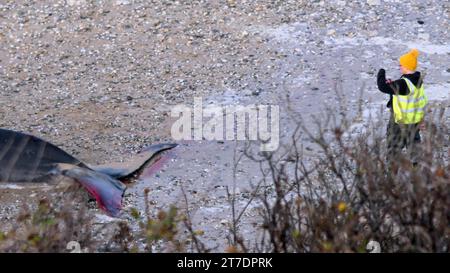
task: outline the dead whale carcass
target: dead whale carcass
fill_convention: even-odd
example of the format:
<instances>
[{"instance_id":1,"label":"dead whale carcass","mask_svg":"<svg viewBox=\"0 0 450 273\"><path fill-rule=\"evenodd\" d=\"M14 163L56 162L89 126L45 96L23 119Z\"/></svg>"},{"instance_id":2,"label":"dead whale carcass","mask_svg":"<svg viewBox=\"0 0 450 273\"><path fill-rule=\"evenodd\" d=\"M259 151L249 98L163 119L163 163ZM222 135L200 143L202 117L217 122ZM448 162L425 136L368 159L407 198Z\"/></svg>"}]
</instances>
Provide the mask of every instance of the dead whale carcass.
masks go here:
<instances>
[{"instance_id":1,"label":"dead whale carcass","mask_svg":"<svg viewBox=\"0 0 450 273\"><path fill-rule=\"evenodd\" d=\"M111 163L98 166L91 166L77 159L56 146L46 141L34 136L6 129L0 129L0 182L46 182L50 180L52 176L59 175L63 175L72 178L77 181L96 199L99 206L112 216L117 216L120 211L122 200L126 187L120 180L127 179L139 173L146 167L154 163L162 153L164 151L174 148L177 144L161 144L151 145L140 153L132 157L129 161L120 163Z\"/></svg>"}]
</instances>

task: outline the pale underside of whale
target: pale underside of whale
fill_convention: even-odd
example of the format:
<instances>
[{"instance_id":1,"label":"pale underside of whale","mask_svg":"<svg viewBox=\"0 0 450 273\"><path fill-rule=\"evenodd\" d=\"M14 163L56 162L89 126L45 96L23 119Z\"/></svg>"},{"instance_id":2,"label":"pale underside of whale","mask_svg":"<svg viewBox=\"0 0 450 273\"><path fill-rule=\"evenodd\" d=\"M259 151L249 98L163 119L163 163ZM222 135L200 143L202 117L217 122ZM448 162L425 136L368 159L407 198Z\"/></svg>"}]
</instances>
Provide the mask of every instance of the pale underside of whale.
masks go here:
<instances>
[{"instance_id":1,"label":"pale underside of whale","mask_svg":"<svg viewBox=\"0 0 450 273\"><path fill-rule=\"evenodd\" d=\"M139 174L143 169L156 161L162 152L174 148L177 144L156 144L148 147L125 162L116 162L95 166L82 162L56 146L46 141L34 136L6 129L0 129L0 182L18 183L35 182L48 182L53 176L62 175L72 178L80 183L89 193L95 197L100 207L105 210L108 214L115 216L120 212L122 197L125 191L126 187L120 180L124 180Z\"/></svg>"}]
</instances>

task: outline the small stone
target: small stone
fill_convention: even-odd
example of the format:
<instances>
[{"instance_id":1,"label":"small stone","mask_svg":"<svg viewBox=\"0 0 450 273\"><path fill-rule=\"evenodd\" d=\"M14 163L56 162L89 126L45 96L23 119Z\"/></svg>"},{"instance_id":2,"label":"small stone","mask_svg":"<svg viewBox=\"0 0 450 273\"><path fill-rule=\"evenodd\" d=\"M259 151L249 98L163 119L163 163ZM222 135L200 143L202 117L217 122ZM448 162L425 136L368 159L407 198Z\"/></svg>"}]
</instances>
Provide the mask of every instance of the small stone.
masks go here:
<instances>
[{"instance_id":1,"label":"small stone","mask_svg":"<svg viewBox=\"0 0 450 273\"><path fill-rule=\"evenodd\" d=\"M381 4L381 1L379 0L367 0L367 3L372 6L379 5Z\"/></svg>"},{"instance_id":2,"label":"small stone","mask_svg":"<svg viewBox=\"0 0 450 273\"><path fill-rule=\"evenodd\" d=\"M257 90L253 90L252 93L253 96L258 96L260 94L261 90L259 89Z\"/></svg>"},{"instance_id":3,"label":"small stone","mask_svg":"<svg viewBox=\"0 0 450 273\"><path fill-rule=\"evenodd\" d=\"M431 36L427 33L419 33L417 37L422 40L428 41L430 37Z\"/></svg>"},{"instance_id":4,"label":"small stone","mask_svg":"<svg viewBox=\"0 0 450 273\"><path fill-rule=\"evenodd\" d=\"M126 0L117 0L116 3L116 5L129 5L130 3L130 1Z\"/></svg>"},{"instance_id":5,"label":"small stone","mask_svg":"<svg viewBox=\"0 0 450 273\"><path fill-rule=\"evenodd\" d=\"M367 32L369 37L374 37L378 35L378 31L374 30L373 31L369 31Z\"/></svg>"},{"instance_id":6,"label":"small stone","mask_svg":"<svg viewBox=\"0 0 450 273\"><path fill-rule=\"evenodd\" d=\"M227 3L229 7L236 7L236 0L228 0Z\"/></svg>"},{"instance_id":7,"label":"small stone","mask_svg":"<svg viewBox=\"0 0 450 273\"><path fill-rule=\"evenodd\" d=\"M421 25L425 24L424 23L424 21L420 20L418 20L417 23Z\"/></svg>"}]
</instances>

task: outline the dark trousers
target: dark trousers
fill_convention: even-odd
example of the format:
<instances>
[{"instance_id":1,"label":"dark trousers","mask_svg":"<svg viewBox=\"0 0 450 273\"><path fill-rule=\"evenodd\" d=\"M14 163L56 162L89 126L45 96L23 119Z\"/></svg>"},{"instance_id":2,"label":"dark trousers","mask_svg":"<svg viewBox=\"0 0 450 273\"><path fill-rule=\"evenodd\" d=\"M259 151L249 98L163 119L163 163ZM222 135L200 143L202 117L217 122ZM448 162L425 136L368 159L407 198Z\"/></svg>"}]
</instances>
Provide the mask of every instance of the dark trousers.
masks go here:
<instances>
[{"instance_id":1,"label":"dark trousers","mask_svg":"<svg viewBox=\"0 0 450 273\"><path fill-rule=\"evenodd\" d=\"M406 147L407 149L408 156L413 163L417 163L419 159L419 148L418 144L421 142L421 138L420 133L419 124L397 124L394 119L394 115L391 111L390 119L387 128L387 162L395 162L399 157L402 151L402 149Z\"/></svg>"}]
</instances>

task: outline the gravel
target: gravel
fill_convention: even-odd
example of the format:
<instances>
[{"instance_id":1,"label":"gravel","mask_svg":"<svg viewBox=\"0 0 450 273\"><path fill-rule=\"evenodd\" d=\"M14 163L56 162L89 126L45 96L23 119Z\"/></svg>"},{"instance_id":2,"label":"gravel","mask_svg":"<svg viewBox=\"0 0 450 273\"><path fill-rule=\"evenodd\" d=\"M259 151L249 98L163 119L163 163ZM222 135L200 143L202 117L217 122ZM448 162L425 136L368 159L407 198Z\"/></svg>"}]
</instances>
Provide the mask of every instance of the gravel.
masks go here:
<instances>
[{"instance_id":1,"label":"gravel","mask_svg":"<svg viewBox=\"0 0 450 273\"><path fill-rule=\"evenodd\" d=\"M385 68L392 79L399 76L397 58L411 47L417 46L421 52L419 68L427 73L425 82L436 91L450 83L449 66L449 2L433 0L423 1L231 1L73 1L3 1L0 6L0 127L32 133L56 144L80 159L93 164L123 160L151 143L170 141L170 108L179 103L193 104L193 96L201 96L206 101L220 105L235 104L277 104L286 109L286 94L290 95L290 103L296 111L309 115L321 113L325 107L335 105L334 89L339 88L349 98L348 113L355 115L360 91L364 91L363 104L368 108L378 108L388 99L376 89L375 77L379 68ZM155 209L166 208L172 203L183 206L179 185L186 187L196 227L204 227L203 240L217 251L226 250L231 211L224 190L233 184L232 174L234 142L182 142L173 159L151 179L135 182L126 196L126 209L133 207L144 210L142 189L150 187ZM0 223L6 223L21 207L19 200L24 200L30 189L0 189ZM259 179L259 172L252 162L244 162L240 165L238 206L243 207L249 198L249 185ZM241 228L243 233L252 236L257 226L258 204L254 203L243 217ZM283 140L292 133L292 120L282 110L281 133ZM448 93L438 97L445 108L449 100ZM315 148L306 143L307 153L314 154ZM125 215L123 219L128 221L137 228L131 217ZM38 198L40 189L32 189Z\"/></svg>"}]
</instances>

